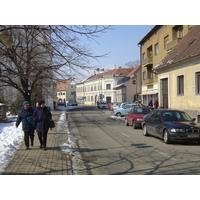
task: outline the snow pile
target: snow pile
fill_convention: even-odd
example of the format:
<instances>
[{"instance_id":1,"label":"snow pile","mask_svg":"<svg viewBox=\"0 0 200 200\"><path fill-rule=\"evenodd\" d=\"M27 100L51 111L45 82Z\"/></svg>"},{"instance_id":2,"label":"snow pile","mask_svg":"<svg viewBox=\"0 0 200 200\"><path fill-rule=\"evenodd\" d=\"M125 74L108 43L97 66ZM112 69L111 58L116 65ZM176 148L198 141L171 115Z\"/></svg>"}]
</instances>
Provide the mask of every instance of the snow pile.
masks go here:
<instances>
[{"instance_id":1,"label":"snow pile","mask_svg":"<svg viewBox=\"0 0 200 200\"><path fill-rule=\"evenodd\" d=\"M68 126L68 123L66 119L66 115L65 112L63 112L60 117L57 123L58 127L57 130L59 129L66 130L67 134L67 141L66 141L60 145L61 152L62 151L68 154L69 154L72 160L72 170L74 175L78 175L87 174L87 170L84 164L84 162L82 158L80 153L79 152L79 148L75 142L72 140L77 140L78 138L73 134L71 132Z\"/></svg>"},{"instance_id":2,"label":"snow pile","mask_svg":"<svg viewBox=\"0 0 200 200\"><path fill-rule=\"evenodd\" d=\"M1 175L3 171L9 162L12 158L16 151L20 146L21 142L23 139L23 134L21 124L20 125L17 129L15 126L15 122L10 122L12 123L0 123L0 173Z\"/></svg>"}]
</instances>

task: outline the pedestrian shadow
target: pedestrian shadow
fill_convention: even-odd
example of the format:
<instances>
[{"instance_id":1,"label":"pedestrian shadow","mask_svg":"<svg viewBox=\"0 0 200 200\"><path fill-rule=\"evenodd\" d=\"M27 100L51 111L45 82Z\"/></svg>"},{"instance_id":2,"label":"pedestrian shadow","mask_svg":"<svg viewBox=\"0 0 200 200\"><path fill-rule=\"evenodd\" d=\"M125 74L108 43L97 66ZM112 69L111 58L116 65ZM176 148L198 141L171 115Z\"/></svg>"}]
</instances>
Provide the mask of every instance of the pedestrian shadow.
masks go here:
<instances>
[{"instance_id":1,"label":"pedestrian shadow","mask_svg":"<svg viewBox=\"0 0 200 200\"><path fill-rule=\"evenodd\" d=\"M149 148L154 147L146 144L147 143L140 143L138 144L131 144L131 146L133 146L137 148Z\"/></svg>"}]
</instances>

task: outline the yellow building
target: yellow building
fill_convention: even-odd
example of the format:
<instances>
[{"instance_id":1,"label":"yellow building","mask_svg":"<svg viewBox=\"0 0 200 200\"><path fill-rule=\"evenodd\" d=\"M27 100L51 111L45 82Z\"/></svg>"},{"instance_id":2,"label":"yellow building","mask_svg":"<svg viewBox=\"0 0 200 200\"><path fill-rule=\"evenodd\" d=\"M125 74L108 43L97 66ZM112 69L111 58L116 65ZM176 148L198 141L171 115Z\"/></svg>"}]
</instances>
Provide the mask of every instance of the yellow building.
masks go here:
<instances>
[{"instance_id":1,"label":"yellow building","mask_svg":"<svg viewBox=\"0 0 200 200\"><path fill-rule=\"evenodd\" d=\"M186 34L192 26L190 25L156 25L138 44L140 45L141 59L142 73L141 71L142 81L142 94L141 92L142 98L142 102L147 105L150 100L156 101L154 100L158 98L158 88L159 90L158 81L158 76L153 70L165 57L172 49L173 47L177 45Z\"/></svg>"},{"instance_id":2,"label":"yellow building","mask_svg":"<svg viewBox=\"0 0 200 200\"><path fill-rule=\"evenodd\" d=\"M189 31L183 38L169 53L154 69L158 74L159 95L160 107L164 108L177 109L186 111L190 116L197 119L197 122L200 122L200 26L193 26Z\"/></svg>"}]
</instances>

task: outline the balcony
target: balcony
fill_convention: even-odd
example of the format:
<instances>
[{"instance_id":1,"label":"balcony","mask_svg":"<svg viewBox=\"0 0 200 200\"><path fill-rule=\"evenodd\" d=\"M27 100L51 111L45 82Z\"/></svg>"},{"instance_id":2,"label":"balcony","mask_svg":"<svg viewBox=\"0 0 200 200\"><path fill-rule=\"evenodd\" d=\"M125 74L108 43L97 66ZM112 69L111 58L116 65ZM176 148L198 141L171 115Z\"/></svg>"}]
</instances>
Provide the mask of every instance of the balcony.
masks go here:
<instances>
[{"instance_id":1,"label":"balcony","mask_svg":"<svg viewBox=\"0 0 200 200\"><path fill-rule=\"evenodd\" d=\"M146 85L152 85L154 81L153 82L153 78L151 78L143 80L143 84Z\"/></svg>"},{"instance_id":2,"label":"balcony","mask_svg":"<svg viewBox=\"0 0 200 200\"><path fill-rule=\"evenodd\" d=\"M146 57L145 59L144 57L143 64L144 65L154 64L153 63L153 57Z\"/></svg>"},{"instance_id":3,"label":"balcony","mask_svg":"<svg viewBox=\"0 0 200 200\"><path fill-rule=\"evenodd\" d=\"M176 39L168 43L166 49L167 51L171 50L174 46L178 44L182 38L176 38Z\"/></svg>"}]
</instances>

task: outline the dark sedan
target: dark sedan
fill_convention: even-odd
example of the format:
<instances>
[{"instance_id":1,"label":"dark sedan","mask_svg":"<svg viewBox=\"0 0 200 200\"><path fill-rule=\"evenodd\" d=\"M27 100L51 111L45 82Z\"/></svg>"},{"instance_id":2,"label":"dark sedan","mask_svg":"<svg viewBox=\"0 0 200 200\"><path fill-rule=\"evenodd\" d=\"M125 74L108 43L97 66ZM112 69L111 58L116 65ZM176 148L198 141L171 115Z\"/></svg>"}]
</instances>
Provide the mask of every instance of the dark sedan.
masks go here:
<instances>
[{"instance_id":1,"label":"dark sedan","mask_svg":"<svg viewBox=\"0 0 200 200\"><path fill-rule=\"evenodd\" d=\"M142 124L143 132L144 136L152 135L153 136L163 139L166 144L175 141L196 141L200 142L200 124L194 123L195 119L193 119L186 113L182 111L174 110L154 110L148 114L143 120Z\"/></svg>"}]
</instances>

